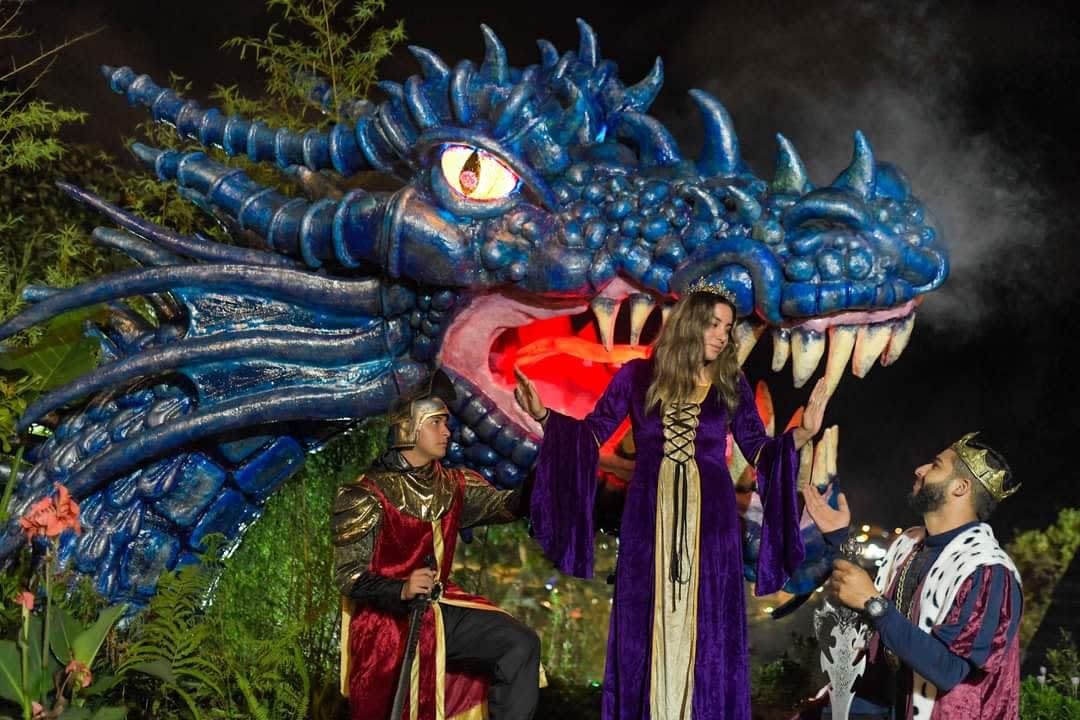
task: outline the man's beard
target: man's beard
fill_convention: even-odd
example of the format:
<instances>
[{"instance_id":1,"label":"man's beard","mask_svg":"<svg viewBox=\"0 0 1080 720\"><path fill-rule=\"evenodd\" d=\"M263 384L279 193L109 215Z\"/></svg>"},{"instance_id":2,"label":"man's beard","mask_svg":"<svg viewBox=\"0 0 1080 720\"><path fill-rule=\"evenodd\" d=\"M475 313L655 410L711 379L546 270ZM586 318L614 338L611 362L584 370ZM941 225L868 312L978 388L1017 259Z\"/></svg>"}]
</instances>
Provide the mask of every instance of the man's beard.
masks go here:
<instances>
[{"instance_id":1,"label":"man's beard","mask_svg":"<svg viewBox=\"0 0 1080 720\"><path fill-rule=\"evenodd\" d=\"M912 491L907 494L906 501L909 507L915 512L921 515L937 511L946 503L946 482L930 484L925 483L918 492Z\"/></svg>"}]
</instances>

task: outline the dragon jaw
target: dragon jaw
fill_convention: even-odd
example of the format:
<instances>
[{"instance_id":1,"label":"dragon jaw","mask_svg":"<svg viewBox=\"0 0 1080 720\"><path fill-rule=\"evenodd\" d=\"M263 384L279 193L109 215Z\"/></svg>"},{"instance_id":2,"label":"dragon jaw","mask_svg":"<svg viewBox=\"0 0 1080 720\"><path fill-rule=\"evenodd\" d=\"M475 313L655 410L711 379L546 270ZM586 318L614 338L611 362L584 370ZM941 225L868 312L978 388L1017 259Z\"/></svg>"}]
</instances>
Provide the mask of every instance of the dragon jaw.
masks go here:
<instances>
[{"instance_id":1,"label":"dragon jaw","mask_svg":"<svg viewBox=\"0 0 1080 720\"><path fill-rule=\"evenodd\" d=\"M543 429L515 403L513 368L518 365L531 377L547 407L579 419L589 412L618 368L630 359L648 357L667 312L677 297L658 295L619 276L595 296L561 301L494 292L474 297L448 325L437 361L472 396L479 394L521 432L538 438ZM769 333L773 340L772 372L780 373L790 358L795 387L802 387L826 359L824 371L830 394L836 390L850 361L851 373L862 379L878 360L884 367L895 362L909 345L919 297L890 309L839 313L772 327L755 316L741 318L734 331L740 363L744 362L764 334ZM458 430L451 448L451 459L461 458L462 433ZM483 421L481 417L457 418L463 427L473 429ZM476 442L466 430L466 443Z\"/></svg>"}]
</instances>

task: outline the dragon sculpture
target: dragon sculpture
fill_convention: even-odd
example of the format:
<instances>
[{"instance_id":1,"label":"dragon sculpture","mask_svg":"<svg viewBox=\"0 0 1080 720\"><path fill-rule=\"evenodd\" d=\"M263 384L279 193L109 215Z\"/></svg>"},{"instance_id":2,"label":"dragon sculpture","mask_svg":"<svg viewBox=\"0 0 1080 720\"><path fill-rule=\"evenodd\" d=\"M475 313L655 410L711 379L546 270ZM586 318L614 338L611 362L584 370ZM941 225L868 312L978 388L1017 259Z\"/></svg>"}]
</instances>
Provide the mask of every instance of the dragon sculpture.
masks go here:
<instances>
[{"instance_id":1,"label":"dragon sculpture","mask_svg":"<svg viewBox=\"0 0 1080 720\"><path fill-rule=\"evenodd\" d=\"M162 181L175 181L183 195L263 246L257 248L226 245L152 224L70 184L60 187L122 228L95 230L96 240L130 255L138 265L67 290L30 289L31 307L0 326L0 339L64 312L100 302L112 308L108 323L88 328L103 346L99 368L36 401L21 420L21 430L63 409L48 438L31 445L9 509L15 518L62 482L81 504L84 532L63 538L60 558L112 600L145 605L162 573L194 558L209 532L237 541L258 516L267 497L331 436L362 418L383 413L401 390L441 366L457 385L449 463L468 465L501 487L517 486L535 463L541 429L512 401L513 366L525 367L549 406L580 417L594 403L619 364L644 355L678 293L701 276L726 285L738 298L740 360L766 331L773 337L773 370L791 361L796 387L810 379L828 348L825 373L834 389L850 359L856 376L896 360L908 343L919 299L946 279L948 258L902 171L877 159L858 131L851 164L828 185L814 186L793 144L778 134L777 167L770 181L755 176L742 158L731 118L719 101L699 89L689 92L704 122L704 142L698 158L686 158L665 126L647 113L663 85L662 62L636 85L623 84L612 61L601 59L593 29L579 19L580 47L562 54L541 39L539 64L514 69L497 35L484 26L485 59L449 66L432 51L412 46L421 71L401 84L384 82L385 101L349 103L333 129L296 132L205 109L125 67L102 69L112 88L187 139L315 180L376 172L398 183L396 191L334 190L314 199L287 196L201 153L134 148ZM26 540L13 519L0 535L0 560L10 559ZM134 312L124 300L147 297L157 321Z\"/></svg>"}]
</instances>

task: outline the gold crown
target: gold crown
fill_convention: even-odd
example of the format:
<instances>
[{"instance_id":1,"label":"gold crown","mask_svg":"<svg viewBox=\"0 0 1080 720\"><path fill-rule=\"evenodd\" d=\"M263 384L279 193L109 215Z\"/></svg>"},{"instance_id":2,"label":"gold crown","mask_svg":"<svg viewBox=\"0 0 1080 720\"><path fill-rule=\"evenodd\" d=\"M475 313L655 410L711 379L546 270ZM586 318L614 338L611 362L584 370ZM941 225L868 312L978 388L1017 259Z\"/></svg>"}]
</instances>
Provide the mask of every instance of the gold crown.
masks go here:
<instances>
[{"instance_id":1,"label":"gold crown","mask_svg":"<svg viewBox=\"0 0 1080 720\"><path fill-rule=\"evenodd\" d=\"M978 448L967 445L978 433L972 432L964 435L961 439L950 446L967 468L998 503L1013 494L1020 488L1019 483L1008 490L1004 488L1007 472L1004 468L996 470L992 469L986 462L988 450L984 448Z\"/></svg>"},{"instance_id":2,"label":"gold crown","mask_svg":"<svg viewBox=\"0 0 1080 720\"><path fill-rule=\"evenodd\" d=\"M687 289L687 294L691 294L701 292L705 292L717 295L722 297L733 306L737 308L737 304L735 296L732 292L722 285L717 283L708 283L703 276L690 285Z\"/></svg>"}]
</instances>

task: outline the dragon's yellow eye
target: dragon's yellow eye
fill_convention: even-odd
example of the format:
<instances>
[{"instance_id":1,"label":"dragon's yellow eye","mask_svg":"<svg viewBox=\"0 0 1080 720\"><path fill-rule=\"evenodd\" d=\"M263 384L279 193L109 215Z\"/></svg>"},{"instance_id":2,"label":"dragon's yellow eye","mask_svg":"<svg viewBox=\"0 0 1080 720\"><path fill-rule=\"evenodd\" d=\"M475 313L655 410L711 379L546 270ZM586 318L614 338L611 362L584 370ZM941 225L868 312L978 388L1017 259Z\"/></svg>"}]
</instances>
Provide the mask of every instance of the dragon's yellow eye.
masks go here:
<instances>
[{"instance_id":1,"label":"dragon's yellow eye","mask_svg":"<svg viewBox=\"0 0 1080 720\"><path fill-rule=\"evenodd\" d=\"M440 158L442 173L453 190L472 201L484 201L499 200L509 195L517 189L519 182L518 176L500 160L484 150L464 145L446 145L443 150Z\"/></svg>"}]
</instances>

